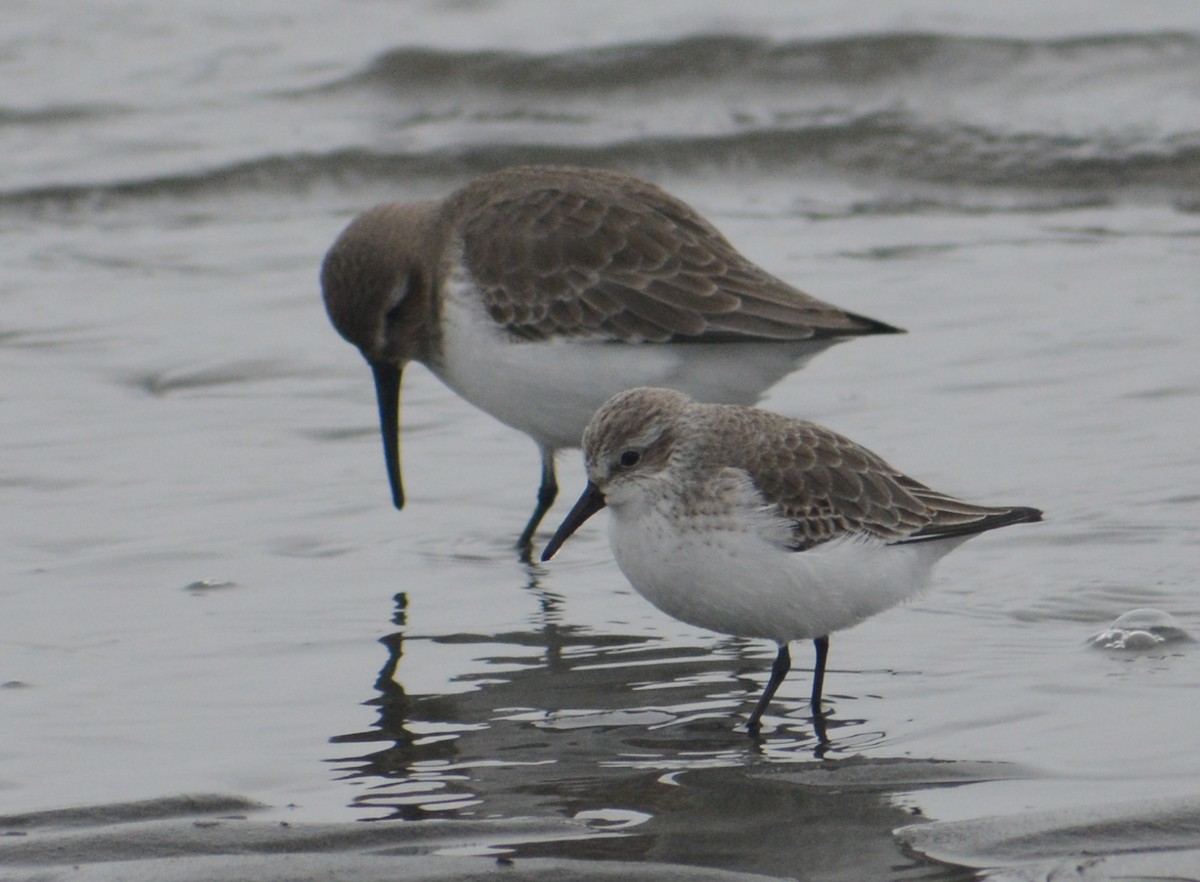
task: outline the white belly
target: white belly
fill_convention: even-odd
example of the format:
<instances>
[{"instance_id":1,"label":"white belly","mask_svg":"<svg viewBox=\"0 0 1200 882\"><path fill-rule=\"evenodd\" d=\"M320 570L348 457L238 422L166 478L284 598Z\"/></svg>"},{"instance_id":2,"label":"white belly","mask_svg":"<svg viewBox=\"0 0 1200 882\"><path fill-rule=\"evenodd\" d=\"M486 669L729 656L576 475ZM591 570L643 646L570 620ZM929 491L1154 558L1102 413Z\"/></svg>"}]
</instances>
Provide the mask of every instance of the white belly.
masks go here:
<instances>
[{"instance_id":1,"label":"white belly","mask_svg":"<svg viewBox=\"0 0 1200 882\"><path fill-rule=\"evenodd\" d=\"M703 402L754 404L768 388L832 342L795 343L689 344L633 344L570 340L514 342L500 334L469 291L456 291L453 283L448 286L442 317L444 327L442 364L430 366L434 373L462 398L551 449L579 447L583 431L594 412L612 395L635 386L663 386L678 389Z\"/></svg>"},{"instance_id":2,"label":"white belly","mask_svg":"<svg viewBox=\"0 0 1200 882\"><path fill-rule=\"evenodd\" d=\"M689 624L731 635L768 638L779 642L820 637L851 626L918 594L926 586L933 563L956 545L957 541L892 545L865 539L836 540L805 552L788 551L756 530L682 529L657 510L633 519L622 519L616 511L610 519L610 539L616 561L635 589L662 611Z\"/></svg>"}]
</instances>

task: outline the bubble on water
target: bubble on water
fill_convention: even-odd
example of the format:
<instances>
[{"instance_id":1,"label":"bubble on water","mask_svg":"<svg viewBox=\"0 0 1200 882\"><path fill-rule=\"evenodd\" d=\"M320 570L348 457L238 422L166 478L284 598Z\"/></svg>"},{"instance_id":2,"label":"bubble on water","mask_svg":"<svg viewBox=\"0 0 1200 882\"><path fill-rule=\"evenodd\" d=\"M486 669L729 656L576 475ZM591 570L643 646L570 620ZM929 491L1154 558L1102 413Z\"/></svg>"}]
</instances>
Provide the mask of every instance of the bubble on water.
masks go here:
<instances>
[{"instance_id":1,"label":"bubble on water","mask_svg":"<svg viewBox=\"0 0 1200 882\"><path fill-rule=\"evenodd\" d=\"M1163 611L1149 608L1140 608L1125 613L1119 617L1106 629L1090 639L1089 644L1099 649L1134 651L1156 648L1168 643L1192 640L1190 636L1174 616Z\"/></svg>"}]
</instances>

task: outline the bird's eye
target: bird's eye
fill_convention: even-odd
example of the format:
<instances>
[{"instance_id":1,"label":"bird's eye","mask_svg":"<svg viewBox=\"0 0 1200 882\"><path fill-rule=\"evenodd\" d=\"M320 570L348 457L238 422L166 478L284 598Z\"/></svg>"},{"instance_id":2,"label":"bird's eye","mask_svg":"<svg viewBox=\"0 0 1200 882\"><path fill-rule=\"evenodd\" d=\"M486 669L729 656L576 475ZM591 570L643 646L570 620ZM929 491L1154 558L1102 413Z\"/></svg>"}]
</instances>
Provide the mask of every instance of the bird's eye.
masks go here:
<instances>
[{"instance_id":1,"label":"bird's eye","mask_svg":"<svg viewBox=\"0 0 1200 882\"><path fill-rule=\"evenodd\" d=\"M404 321L409 310L410 298L415 297L424 282L420 272L414 269L409 274L401 291L393 304L384 315L385 322L390 325L397 324Z\"/></svg>"},{"instance_id":2,"label":"bird's eye","mask_svg":"<svg viewBox=\"0 0 1200 882\"><path fill-rule=\"evenodd\" d=\"M619 461L622 466L627 468L636 465L640 460L640 454L638 451L630 449L623 452L619 457Z\"/></svg>"},{"instance_id":3,"label":"bird's eye","mask_svg":"<svg viewBox=\"0 0 1200 882\"><path fill-rule=\"evenodd\" d=\"M404 316L405 300L406 299L402 298L385 313L384 318L385 322L389 325L393 325L400 322Z\"/></svg>"}]
</instances>

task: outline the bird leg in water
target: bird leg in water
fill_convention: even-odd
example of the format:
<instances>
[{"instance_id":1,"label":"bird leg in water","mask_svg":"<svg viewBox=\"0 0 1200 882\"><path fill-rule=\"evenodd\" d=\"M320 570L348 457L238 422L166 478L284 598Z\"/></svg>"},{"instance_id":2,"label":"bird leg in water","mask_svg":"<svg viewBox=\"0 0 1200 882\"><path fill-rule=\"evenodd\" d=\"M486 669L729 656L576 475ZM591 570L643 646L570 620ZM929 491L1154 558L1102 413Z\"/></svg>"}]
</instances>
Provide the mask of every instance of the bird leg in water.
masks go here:
<instances>
[{"instance_id":1,"label":"bird leg in water","mask_svg":"<svg viewBox=\"0 0 1200 882\"><path fill-rule=\"evenodd\" d=\"M559 488L557 483L554 459L555 451L549 448L540 447L542 465L541 482L538 490L536 507L520 536L516 546L523 562L530 563L532 556L533 537L543 518L555 501Z\"/></svg>"},{"instance_id":2,"label":"bird leg in water","mask_svg":"<svg viewBox=\"0 0 1200 882\"><path fill-rule=\"evenodd\" d=\"M747 727L751 734L756 734L760 727L760 720L775 693L785 678L790 669L791 662L788 643L780 643L777 656L772 666L769 681L757 705L747 721Z\"/></svg>"}]
</instances>

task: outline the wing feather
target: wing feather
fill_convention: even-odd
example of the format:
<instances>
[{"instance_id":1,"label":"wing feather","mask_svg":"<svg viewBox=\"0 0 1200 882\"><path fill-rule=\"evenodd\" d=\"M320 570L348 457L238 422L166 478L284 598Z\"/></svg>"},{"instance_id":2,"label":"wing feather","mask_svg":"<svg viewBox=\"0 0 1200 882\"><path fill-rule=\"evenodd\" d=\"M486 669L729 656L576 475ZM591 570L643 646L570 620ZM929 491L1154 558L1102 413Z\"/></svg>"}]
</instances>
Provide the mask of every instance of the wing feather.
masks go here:
<instances>
[{"instance_id":1,"label":"wing feather","mask_svg":"<svg viewBox=\"0 0 1200 882\"><path fill-rule=\"evenodd\" d=\"M708 447L709 455L724 455L724 461L712 464L746 471L765 501L791 525L794 550L801 551L846 535L865 536L896 544L971 535L1014 523L1041 520L1041 512L1035 508L976 505L932 489L895 469L872 451L823 426L756 409L729 406L705 408L706 418L715 422L702 431L770 437L772 443Z\"/></svg>"},{"instance_id":2,"label":"wing feather","mask_svg":"<svg viewBox=\"0 0 1200 882\"><path fill-rule=\"evenodd\" d=\"M488 313L516 337L529 340L566 336L624 341L803 340L897 331L890 326L836 308L786 284L743 257L718 230L686 204L651 184L615 172L561 167L521 167L486 175L449 198L443 222L459 226L463 259L477 281Z\"/></svg>"}]
</instances>

